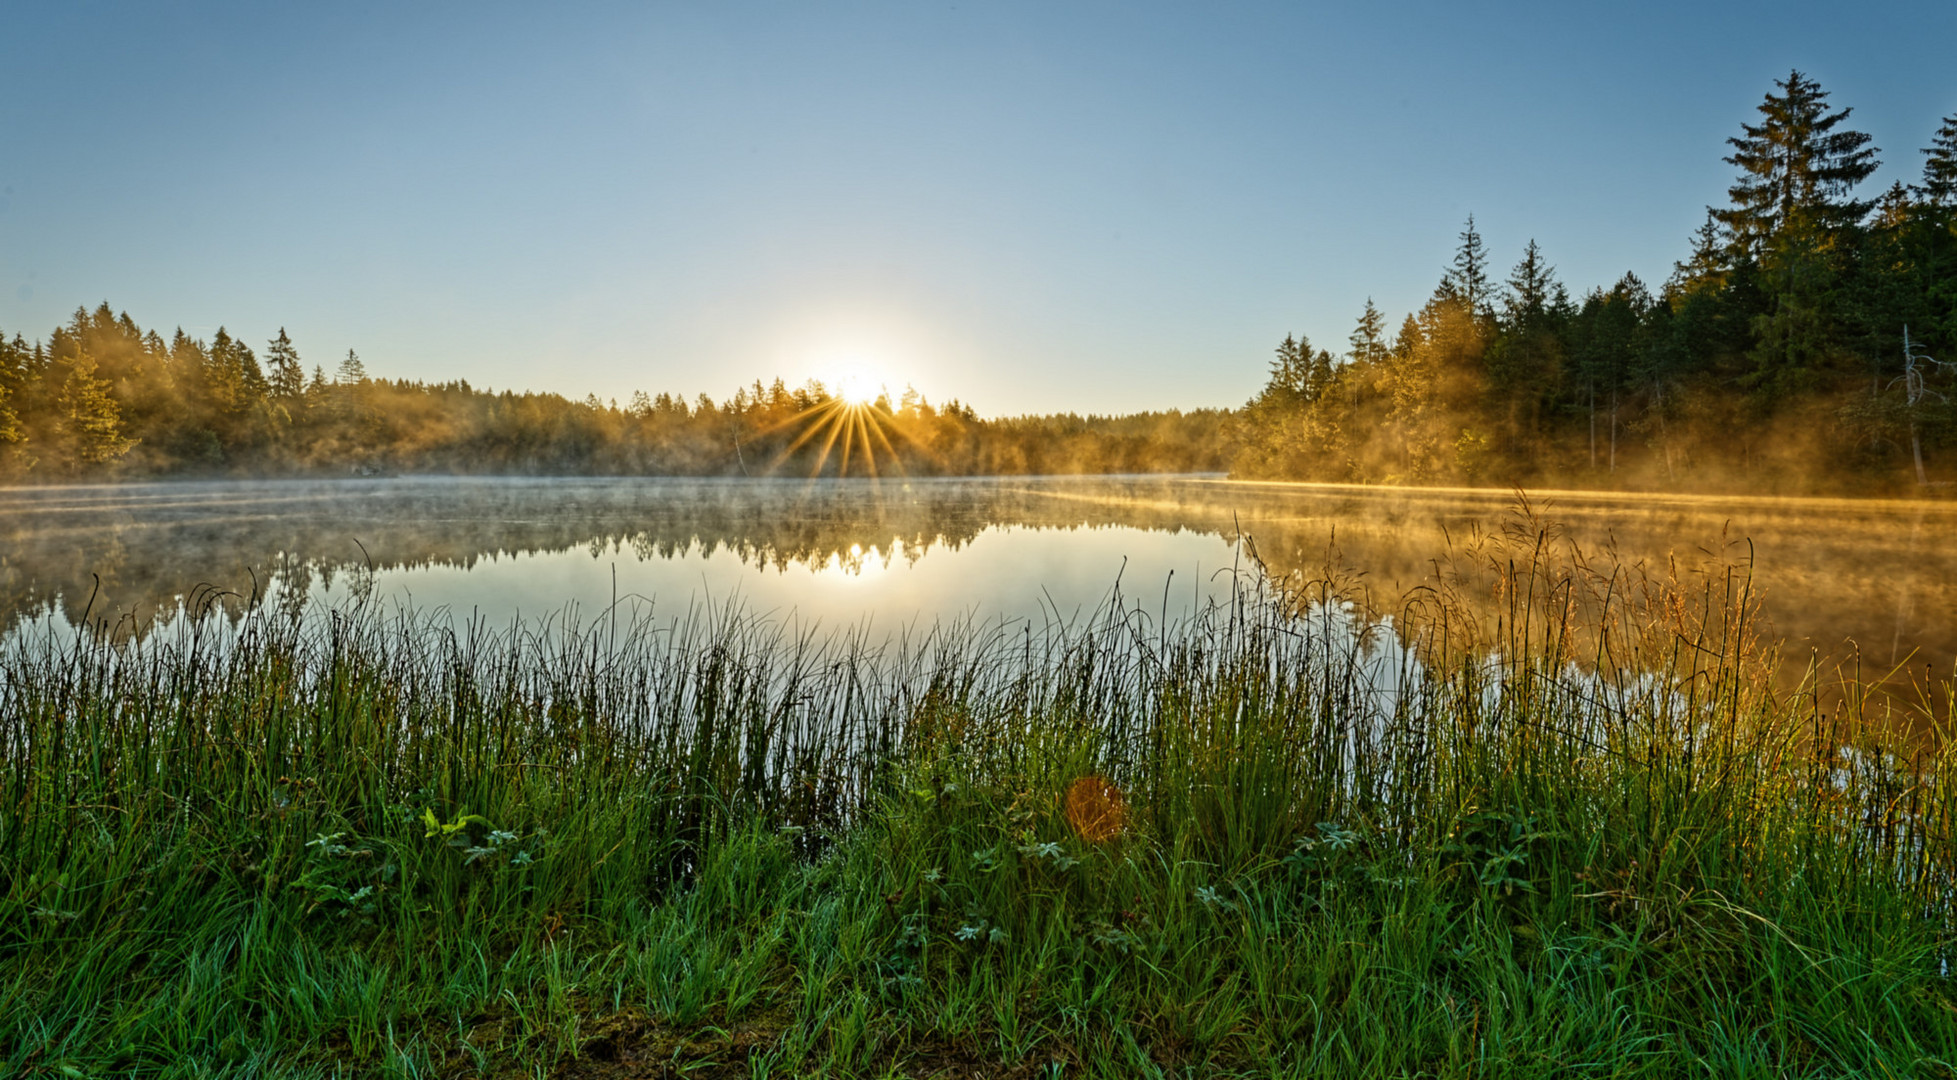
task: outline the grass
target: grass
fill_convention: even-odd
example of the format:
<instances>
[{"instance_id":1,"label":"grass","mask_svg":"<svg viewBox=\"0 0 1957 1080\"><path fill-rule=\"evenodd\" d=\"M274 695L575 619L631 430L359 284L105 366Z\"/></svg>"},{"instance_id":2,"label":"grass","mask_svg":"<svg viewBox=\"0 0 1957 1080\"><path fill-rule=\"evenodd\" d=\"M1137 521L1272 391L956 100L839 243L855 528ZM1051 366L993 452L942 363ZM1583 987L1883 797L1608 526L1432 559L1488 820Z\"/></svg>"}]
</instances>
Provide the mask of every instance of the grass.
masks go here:
<instances>
[{"instance_id":1,"label":"grass","mask_svg":"<svg viewBox=\"0 0 1957 1080\"><path fill-rule=\"evenodd\" d=\"M0 1072L30 1076L1947 1076L1957 1071L1954 895L1957 758L1937 731L1905 738L1770 689L1770 657L1749 640L1744 576L1639 575L1563 557L1542 533L1456 564L1385 627L1361 622L1331 581L1299 582L1166 626L1116 602L1079 626L950 630L878 649L859 639L809 640L726 611L495 632L358 610L179 624L132 643L14 637L0 654ZM1125 805L1120 829L1074 829L1064 795L1082 777L1102 777Z\"/></svg>"}]
</instances>

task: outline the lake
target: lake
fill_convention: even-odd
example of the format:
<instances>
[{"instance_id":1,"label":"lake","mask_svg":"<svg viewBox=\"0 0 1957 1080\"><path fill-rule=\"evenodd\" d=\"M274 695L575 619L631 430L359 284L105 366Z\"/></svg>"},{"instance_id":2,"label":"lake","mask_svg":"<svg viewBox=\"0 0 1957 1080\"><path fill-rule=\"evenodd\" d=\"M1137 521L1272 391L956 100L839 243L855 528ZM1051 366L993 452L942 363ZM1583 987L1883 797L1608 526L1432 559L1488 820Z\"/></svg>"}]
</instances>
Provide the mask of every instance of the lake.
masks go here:
<instances>
[{"instance_id":1,"label":"lake","mask_svg":"<svg viewBox=\"0 0 1957 1080\"><path fill-rule=\"evenodd\" d=\"M1864 676L1929 685L1948 678L1957 655L1957 503L1391 488L1233 482L1218 477L1146 477L833 480L507 479L413 477L335 481L207 482L0 490L0 628L141 630L218 598L233 612L255 594L265 604L346 603L363 596L433 614L498 622L552 618L589 619L618 603L633 611L732 605L806 630L899 633L952 620L1066 622L1119 600L1153 618L1183 616L1265 576L1328 582L1372 611L1389 615L1468 561L1512 558L1530 537L1637 574L1691 581L1740 580L1760 598L1760 631L1795 659L1860 657Z\"/></svg>"}]
</instances>

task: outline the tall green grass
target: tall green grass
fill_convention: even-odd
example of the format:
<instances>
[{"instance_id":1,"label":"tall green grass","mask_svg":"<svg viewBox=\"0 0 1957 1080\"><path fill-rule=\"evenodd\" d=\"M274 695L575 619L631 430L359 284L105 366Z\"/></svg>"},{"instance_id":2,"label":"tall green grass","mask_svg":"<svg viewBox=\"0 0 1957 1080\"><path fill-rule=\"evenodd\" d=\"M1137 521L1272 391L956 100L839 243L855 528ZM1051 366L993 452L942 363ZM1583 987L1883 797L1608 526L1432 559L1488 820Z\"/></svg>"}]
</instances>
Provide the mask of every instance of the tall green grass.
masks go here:
<instances>
[{"instance_id":1,"label":"tall green grass","mask_svg":"<svg viewBox=\"0 0 1957 1080\"><path fill-rule=\"evenodd\" d=\"M1776 695L1748 626L1744 576L1640 575L1564 558L1538 536L1444 573L1384 626L1345 605L1337 580L1294 581L1166 625L1119 600L1071 625L954 627L885 643L859 635L817 639L726 610L493 629L358 609L181 623L135 642L17 636L0 653L0 1065L14 1075L610 1075L1941 1076L1957 1063L1953 850L1957 759L1941 736L1819 714L1815 695ZM1076 835L1061 809L1063 789L1092 774L1125 793L1129 828L1099 844Z\"/></svg>"}]
</instances>

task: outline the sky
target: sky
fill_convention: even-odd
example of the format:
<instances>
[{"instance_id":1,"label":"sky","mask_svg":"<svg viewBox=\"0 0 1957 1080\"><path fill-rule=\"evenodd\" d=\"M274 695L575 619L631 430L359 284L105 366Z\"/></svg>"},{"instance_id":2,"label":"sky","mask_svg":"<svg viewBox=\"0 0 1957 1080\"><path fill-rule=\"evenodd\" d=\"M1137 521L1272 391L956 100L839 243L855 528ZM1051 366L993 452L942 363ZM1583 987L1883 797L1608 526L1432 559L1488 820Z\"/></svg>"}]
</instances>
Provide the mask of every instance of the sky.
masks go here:
<instances>
[{"instance_id":1,"label":"sky","mask_svg":"<svg viewBox=\"0 0 1957 1080\"><path fill-rule=\"evenodd\" d=\"M1576 294L1634 272L1656 287L1734 178L1725 145L1790 68L1814 76L1883 152L1866 194L1920 177L1922 147L1957 106L1957 3L1436 3L545 4L531 3L117 4L80 1L16 6L0 39L0 331L41 338L78 308L106 301L145 327L209 337L221 326L259 348L282 328L329 375L351 347L374 375L630 401L633 390L723 397L754 380L867 378L994 415L1237 406L1261 386L1274 345L1293 332L1337 350L1369 297L1396 322L1430 296L1470 213L1504 273L1532 237Z\"/></svg>"}]
</instances>

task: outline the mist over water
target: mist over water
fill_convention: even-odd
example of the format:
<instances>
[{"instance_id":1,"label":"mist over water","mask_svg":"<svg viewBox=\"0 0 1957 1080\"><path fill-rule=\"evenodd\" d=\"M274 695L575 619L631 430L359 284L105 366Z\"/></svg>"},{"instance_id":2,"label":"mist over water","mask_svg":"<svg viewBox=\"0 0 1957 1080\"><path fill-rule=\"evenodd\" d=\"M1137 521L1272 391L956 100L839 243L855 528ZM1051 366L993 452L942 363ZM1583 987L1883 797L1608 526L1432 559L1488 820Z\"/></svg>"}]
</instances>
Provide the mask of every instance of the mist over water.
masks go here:
<instances>
[{"instance_id":1,"label":"mist over water","mask_svg":"<svg viewBox=\"0 0 1957 1080\"><path fill-rule=\"evenodd\" d=\"M217 605L228 612L255 593L271 604L368 598L496 621L653 604L664 610L728 604L813 626L894 628L959 618L1066 619L1106 601L1117 585L1151 599L1150 611L1187 610L1229 591L1238 554L1233 536L1147 509L1137 491L1163 487L1159 482L573 480L408 479L367 481L196 484L15 490L0 495L8 554L0 568L0 608L9 627L50 617L58 624L137 628L180 617L183 606L208 602L209 586L235 594Z\"/></svg>"},{"instance_id":2,"label":"mist over water","mask_svg":"<svg viewBox=\"0 0 1957 1080\"><path fill-rule=\"evenodd\" d=\"M1186 616L1259 579L1327 587L1376 614L1393 615L1466 567L1507 558L1534 542L1597 566L1684 582L1737 582L1760 600L1758 630L1797 667L1812 653L1829 666L1859 657L1864 679L1933 686L1950 676L1957 644L1957 503L1551 493L1240 483L1205 477L855 480L467 479L413 477L354 481L231 482L0 490L0 629L89 626L127 635L182 618L186 606L234 616L252 602L292 608L368 600L495 625L547 618L591 619L612 608L674 615L702 605L730 606L807 630L899 634L957 621L1067 622L1118 601L1153 618Z\"/></svg>"}]
</instances>

